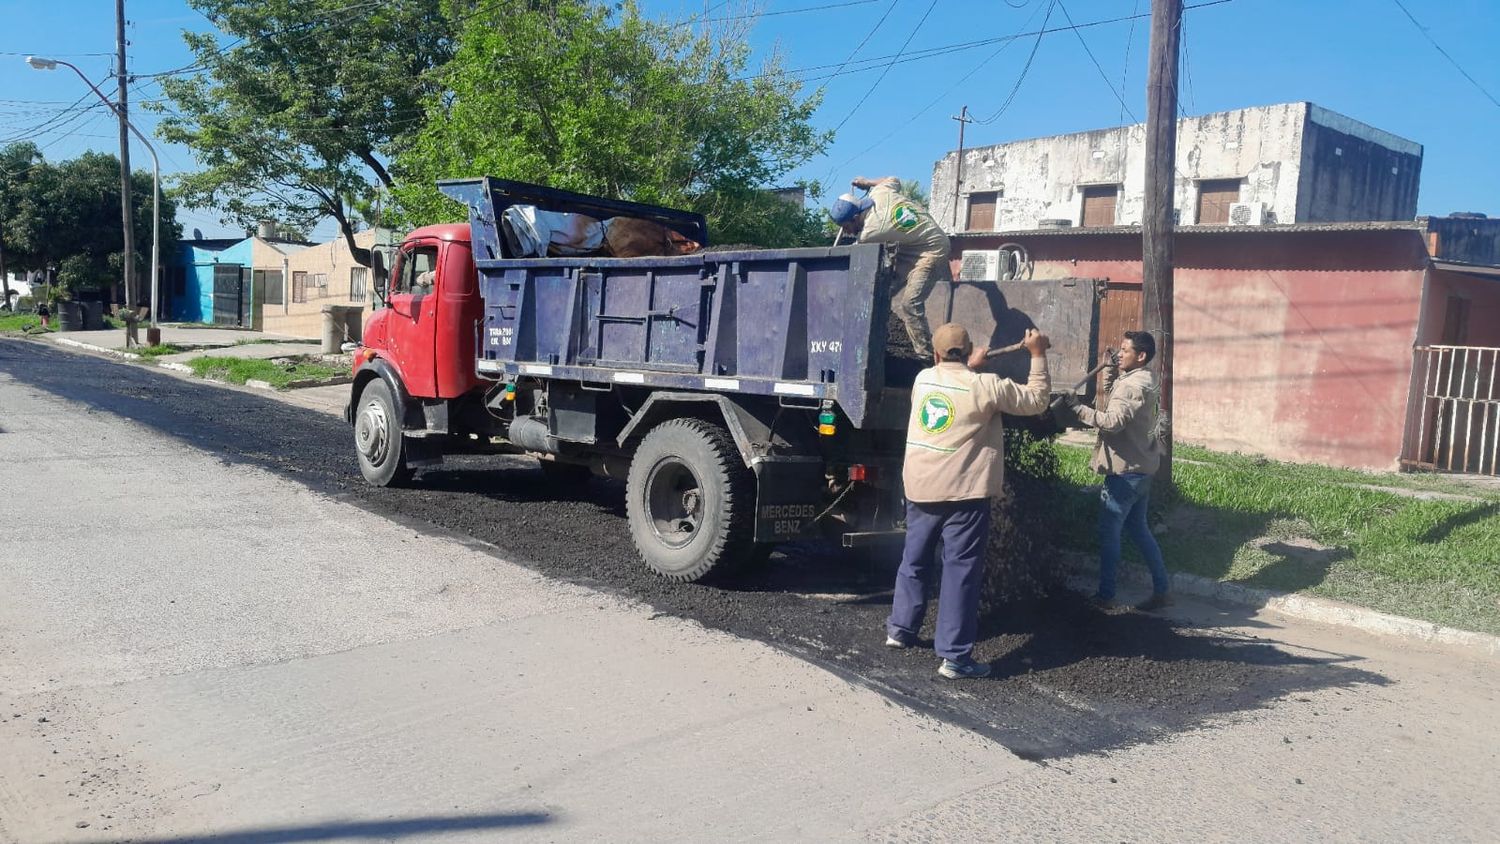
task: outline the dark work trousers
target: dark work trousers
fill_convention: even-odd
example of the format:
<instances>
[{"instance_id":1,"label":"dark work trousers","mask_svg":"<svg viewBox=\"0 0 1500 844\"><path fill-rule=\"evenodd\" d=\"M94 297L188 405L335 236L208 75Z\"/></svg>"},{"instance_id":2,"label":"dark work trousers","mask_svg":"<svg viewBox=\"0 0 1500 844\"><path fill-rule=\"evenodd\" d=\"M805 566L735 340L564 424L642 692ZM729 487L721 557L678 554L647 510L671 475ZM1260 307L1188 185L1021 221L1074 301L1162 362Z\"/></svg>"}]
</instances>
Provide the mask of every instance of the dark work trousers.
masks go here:
<instances>
[{"instance_id":1,"label":"dark work trousers","mask_svg":"<svg viewBox=\"0 0 1500 844\"><path fill-rule=\"evenodd\" d=\"M902 561L895 581L893 605L888 622L888 632L894 636L917 637L924 619L928 594L927 585L932 582L936 547L942 540L941 583L938 617L934 639L934 651L945 659L962 660L971 654L977 635L977 616L991 512L990 499L983 498L960 501L927 503L908 502L906 510L906 537Z\"/></svg>"}]
</instances>

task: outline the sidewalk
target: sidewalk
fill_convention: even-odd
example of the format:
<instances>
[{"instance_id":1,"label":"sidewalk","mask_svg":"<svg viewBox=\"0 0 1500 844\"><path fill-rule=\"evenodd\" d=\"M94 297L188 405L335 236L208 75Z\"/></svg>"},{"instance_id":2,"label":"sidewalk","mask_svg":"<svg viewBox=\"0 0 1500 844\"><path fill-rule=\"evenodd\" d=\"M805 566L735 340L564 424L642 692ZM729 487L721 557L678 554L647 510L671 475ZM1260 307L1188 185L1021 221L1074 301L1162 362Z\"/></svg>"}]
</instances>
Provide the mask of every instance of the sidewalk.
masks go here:
<instances>
[{"instance_id":1,"label":"sidewalk","mask_svg":"<svg viewBox=\"0 0 1500 844\"><path fill-rule=\"evenodd\" d=\"M180 325L160 325L162 344L199 348L229 347L246 340L261 341L317 343L312 340L242 329L211 327L191 327ZM125 351L126 336L124 329L108 329L95 331L56 332L46 335L49 342L60 342L64 345L73 345L67 341L102 351ZM146 336L146 329L143 325L138 332L143 344Z\"/></svg>"}]
</instances>

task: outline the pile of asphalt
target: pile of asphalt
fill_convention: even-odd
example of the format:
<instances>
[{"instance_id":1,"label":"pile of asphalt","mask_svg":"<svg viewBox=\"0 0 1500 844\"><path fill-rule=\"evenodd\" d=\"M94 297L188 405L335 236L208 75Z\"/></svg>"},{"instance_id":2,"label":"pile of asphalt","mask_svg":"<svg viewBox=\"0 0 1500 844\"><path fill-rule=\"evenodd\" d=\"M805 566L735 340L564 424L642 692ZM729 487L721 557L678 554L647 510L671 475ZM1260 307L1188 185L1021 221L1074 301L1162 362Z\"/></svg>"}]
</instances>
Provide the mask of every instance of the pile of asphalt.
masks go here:
<instances>
[{"instance_id":1,"label":"pile of asphalt","mask_svg":"<svg viewBox=\"0 0 1500 844\"><path fill-rule=\"evenodd\" d=\"M453 535L488 544L497 556L524 564L547 575L621 594L713 628L772 644L936 717L971 727L1029 758L1046 759L1148 741L1309 690L1381 680L1376 676L1324 659L1291 655L1269 644L1134 613L1103 616L1069 593L994 602L988 607L976 656L994 665L993 680L953 682L939 679L931 650L888 651L881 644L897 553L852 553L817 545L792 547L732 582L712 586L669 584L649 573L635 557L627 532L620 484L594 479L572 490L549 487L531 459L464 457L421 473L411 489L377 489L364 484L354 462L351 431L340 420L256 394L174 377L148 368L64 352L32 341L0 340L0 371L25 384L81 404L80 412L111 412L232 463L256 466L423 531Z\"/></svg>"}]
</instances>

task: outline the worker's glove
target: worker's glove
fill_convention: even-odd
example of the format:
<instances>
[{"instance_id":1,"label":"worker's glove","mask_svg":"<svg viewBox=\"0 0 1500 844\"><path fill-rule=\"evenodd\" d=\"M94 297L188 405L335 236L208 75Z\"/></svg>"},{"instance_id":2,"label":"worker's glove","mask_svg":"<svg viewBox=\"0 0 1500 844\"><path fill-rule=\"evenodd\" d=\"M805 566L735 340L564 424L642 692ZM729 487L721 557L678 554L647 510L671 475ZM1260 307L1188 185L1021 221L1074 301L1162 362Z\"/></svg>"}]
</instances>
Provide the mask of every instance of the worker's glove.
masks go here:
<instances>
[{"instance_id":1,"label":"worker's glove","mask_svg":"<svg viewBox=\"0 0 1500 844\"><path fill-rule=\"evenodd\" d=\"M1063 401L1070 410L1077 410L1081 402L1080 396L1075 392L1069 391L1062 395Z\"/></svg>"}]
</instances>

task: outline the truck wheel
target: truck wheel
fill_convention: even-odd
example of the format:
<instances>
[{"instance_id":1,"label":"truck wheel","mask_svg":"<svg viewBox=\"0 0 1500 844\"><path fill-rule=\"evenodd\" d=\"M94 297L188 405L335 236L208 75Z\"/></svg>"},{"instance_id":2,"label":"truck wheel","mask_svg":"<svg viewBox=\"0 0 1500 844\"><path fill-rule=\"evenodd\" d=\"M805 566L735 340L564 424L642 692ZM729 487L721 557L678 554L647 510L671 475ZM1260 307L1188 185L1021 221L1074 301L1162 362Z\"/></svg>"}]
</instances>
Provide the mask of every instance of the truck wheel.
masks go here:
<instances>
[{"instance_id":1,"label":"truck wheel","mask_svg":"<svg viewBox=\"0 0 1500 844\"><path fill-rule=\"evenodd\" d=\"M726 429L700 419L670 419L648 433L634 453L627 480L626 507L632 538L647 567L669 579L681 582L702 580L712 573L724 571L743 561L753 550L754 476L742 461Z\"/></svg>"},{"instance_id":2,"label":"truck wheel","mask_svg":"<svg viewBox=\"0 0 1500 844\"><path fill-rule=\"evenodd\" d=\"M375 378L365 385L361 392L354 411L354 437L361 473L368 482L377 486L401 486L410 480L414 470L406 463L406 451L395 401L388 385L381 378Z\"/></svg>"}]
</instances>

